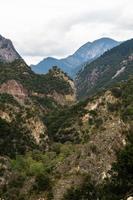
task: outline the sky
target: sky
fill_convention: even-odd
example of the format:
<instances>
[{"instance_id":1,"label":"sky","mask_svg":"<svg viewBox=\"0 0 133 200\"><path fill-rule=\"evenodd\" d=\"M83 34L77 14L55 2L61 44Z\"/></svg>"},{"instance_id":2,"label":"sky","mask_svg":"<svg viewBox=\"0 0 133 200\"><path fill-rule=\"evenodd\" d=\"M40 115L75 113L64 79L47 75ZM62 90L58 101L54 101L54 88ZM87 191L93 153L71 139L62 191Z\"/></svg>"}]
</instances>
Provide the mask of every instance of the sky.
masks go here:
<instances>
[{"instance_id":1,"label":"sky","mask_svg":"<svg viewBox=\"0 0 133 200\"><path fill-rule=\"evenodd\" d=\"M44 58L51 56L54 57L61 58L74 53L77 49L85 43L89 41L93 41L99 38L104 37L110 37L119 41L127 40L128 39L133 38L133 0L0 0L0 34L5 37L11 39L15 47L21 56L25 59L28 64L35 64Z\"/></svg>"}]
</instances>

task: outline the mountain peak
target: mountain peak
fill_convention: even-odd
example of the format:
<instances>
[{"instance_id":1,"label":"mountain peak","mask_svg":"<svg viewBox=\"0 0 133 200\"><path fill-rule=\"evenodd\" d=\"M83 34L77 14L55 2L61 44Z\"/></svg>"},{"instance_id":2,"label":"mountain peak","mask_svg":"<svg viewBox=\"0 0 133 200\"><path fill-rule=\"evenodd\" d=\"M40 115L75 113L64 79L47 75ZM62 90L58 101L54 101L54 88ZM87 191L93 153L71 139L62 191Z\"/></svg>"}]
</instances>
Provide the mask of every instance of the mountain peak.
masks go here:
<instances>
[{"instance_id":1,"label":"mountain peak","mask_svg":"<svg viewBox=\"0 0 133 200\"><path fill-rule=\"evenodd\" d=\"M31 66L33 71L40 74L49 72L47 71L53 67L51 66L58 66L66 72L72 77L74 77L76 74L82 67L86 62L90 62L100 56L106 51L120 44L120 43L110 38L104 37L105 38L101 38L92 42L88 42L83 45L73 54L67 57L61 59L57 59L52 57L48 57L44 59L36 65L32 66Z\"/></svg>"},{"instance_id":2,"label":"mountain peak","mask_svg":"<svg viewBox=\"0 0 133 200\"><path fill-rule=\"evenodd\" d=\"M96 40L93 41L103 40L114 41L117 41L113 39L108 37L103 37L101 38L100 38Z\"/></svg>"},{"instance_id":3,"label":"mountain peak","mask_svg":"<svg viewBox=\"0 0 133 200\"><path fill-rule=\"evenodd\" d=\"M56 58L52 57L49 56L49 57L44 58L45 61L45 59L48 60L58 60Z\"/></svg>"},{"instance_id":4,"label":"mountain peak","mask_svg":"<svg viewBox=\"0 0 133 200\"><path fill-rule=\"evenodd\" d=\"M101 38L100 38L96 40L95 40L91 43L93 44L97 43L95 44L103 43L112 44L121 43L111 38L107 37L103 37Z\"/></svg>"},{"instance_id":5,"label":"mountain peak","mask_svg":"<svg viewBox=\"0 0 133 200\"><path fill-rule=\"evenodd\" d=\"M22 58L20 56L15 49L11 41L11 40L4 38L1 34L0 37L0 61L5 62L9 62L9 63L14 61L14 60Z\"/></svg>"}]
</instances>

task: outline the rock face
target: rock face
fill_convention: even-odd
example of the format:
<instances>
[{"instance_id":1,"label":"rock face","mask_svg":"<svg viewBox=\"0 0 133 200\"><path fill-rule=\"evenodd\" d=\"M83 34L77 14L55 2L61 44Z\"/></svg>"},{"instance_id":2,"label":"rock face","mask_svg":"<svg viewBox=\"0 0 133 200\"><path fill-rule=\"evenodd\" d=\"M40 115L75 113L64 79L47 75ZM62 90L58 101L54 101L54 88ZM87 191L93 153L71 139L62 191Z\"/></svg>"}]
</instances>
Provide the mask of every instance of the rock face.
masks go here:
<instances>
[{"instance_id":1,"label":"rock face","mask_svg":"<svg viewBox=\"0 0 133 200\"><path fill-rule=\"evenodd\" d=\"M4 157L0 156L0 168L3 174L3 176L0 176L0 188L4 187L3 186L8 184L8 181L7 181L10 176L9 168L10 166L8 159Z\"/></svg>"},{"instance_id":2,"label":"rock face","mask_svg":"<svg viewBox=\"0 0 133 200\"><path fill-rule=\"evenodd\" d=\"M131 196L126 199L128 200L133 200L133 197Z\"/></svg>"},{"instance_id":3,"label":"rock face","mask_svg":"<svg viewBox=\"0 0 133 200\"><path fill-rule=\"evenodd\" d=\"M27 128L28 126L29 131L31 131L33 136L36 141L36 142L38 145L41 139L40 135L41 137L41 135L45 135L45 136L44 140L45 138L46 144L48 140L48 136L44 134L46 133L46 128L42 121L37 117L33 117L31 118L26 120Z\"/></svg>"},{"instance_id":4,"label":"rock face","mask_svg":"<svg viewBox=\"0 0 133 200\"><path fill-rule=\"evenodd\" d=\"M15 49L11 41L10 40L5 38L0 35L0 61L5 62L12 62L17 59L18 59L22 58L20 56Z\"/></svg>"},{"instance_id":5,"label":"rock face","mask_svg":"<svg viewBox=\"0 0 133 200\"><path fill-rule=\"evenodd\" d=\"M6 93L11 95L18 100L23 101L28 97L28 93L26 89L22 86L23 85L19 83L15 80L11 80L7 81L8 82L2 84L0 87L0 93Z\"/></svg>"}]
</instances>

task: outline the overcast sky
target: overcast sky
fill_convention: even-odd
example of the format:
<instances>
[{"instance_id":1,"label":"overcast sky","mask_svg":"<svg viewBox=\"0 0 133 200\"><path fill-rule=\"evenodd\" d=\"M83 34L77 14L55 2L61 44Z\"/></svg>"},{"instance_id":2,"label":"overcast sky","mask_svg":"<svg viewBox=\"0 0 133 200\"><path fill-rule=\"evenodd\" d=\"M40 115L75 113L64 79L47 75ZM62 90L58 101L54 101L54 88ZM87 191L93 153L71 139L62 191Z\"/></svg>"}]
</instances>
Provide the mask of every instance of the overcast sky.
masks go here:
<instances>
[{"instance_id":1,"label":"overcast sky","mask_svg":"<svg viewBox=\"0 0 133 200\"><path fill-rule=\"evenodd\" d=\"M133 37L133 0L0 0L0 34L7 38L10 38L13 42L17 50L20 54L27 62L28 64L35 63L39 61L43 58L50 56L59 57L63 57L73 53L78 48L85 43L103 37L109 37L113 38L117 40L125 40Z\"/></svg>"}]
</instances>

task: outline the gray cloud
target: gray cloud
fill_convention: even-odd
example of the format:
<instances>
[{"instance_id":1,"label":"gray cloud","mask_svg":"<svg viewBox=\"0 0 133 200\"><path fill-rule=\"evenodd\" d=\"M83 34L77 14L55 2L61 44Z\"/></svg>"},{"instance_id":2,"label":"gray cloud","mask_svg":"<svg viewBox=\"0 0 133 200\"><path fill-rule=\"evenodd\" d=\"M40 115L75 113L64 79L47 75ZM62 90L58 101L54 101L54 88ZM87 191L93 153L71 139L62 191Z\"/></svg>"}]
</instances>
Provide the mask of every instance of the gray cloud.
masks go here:
<instances>
[{"instance_id":1,"label":"gray cloud","mask_svg":"<svg viewBox=\"0 0 133 200\"><path fill-rule=\"evenodd\" d=\"M50 0L20 0L18 3L18 0L11 1L9 0L0 0L0 8L1 6L0 18L5 20L0 21L1 32L0 33L9 38L12 39L15 46L20 54L29 62L38 62L41 58L49 56L62 57L72 53L79 47L86 42L94 40L101 37L106 36L111 37L118 40L125 40L133 36L133 15L132 11L133 3L131 0L114 0L110 1L104 0L57 0L54 1Z\"/></svg>"}]
</instances>

